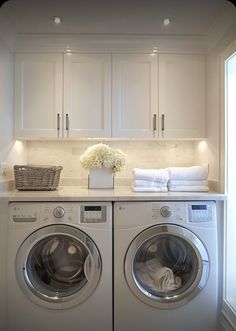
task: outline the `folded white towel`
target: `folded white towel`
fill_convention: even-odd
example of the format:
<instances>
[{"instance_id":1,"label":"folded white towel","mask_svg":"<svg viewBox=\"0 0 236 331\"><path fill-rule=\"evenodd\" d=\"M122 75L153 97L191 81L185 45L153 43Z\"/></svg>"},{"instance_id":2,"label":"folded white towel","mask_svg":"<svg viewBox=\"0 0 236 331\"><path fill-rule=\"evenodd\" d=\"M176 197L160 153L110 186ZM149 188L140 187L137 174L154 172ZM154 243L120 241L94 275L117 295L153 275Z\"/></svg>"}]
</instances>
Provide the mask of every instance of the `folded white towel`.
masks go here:
<instances>
[{"instance_id":1,"label":"folded white towel","mask_svg":"<svg viewBox=\"0 0 236 331\"><path fill-rule=\"evenodd\" d=\"M167 168L167 169L169 173L169 179L172 180L207 180L208 174L208 167L206 166L192 166L190 167L171 167Z\"/></svg>"},{"instance_id":2,"label":"folded white towel","mask_svg":"<svg viewBox=\"0 0 236 331\"><path fill-rule=\"evenodd\" d=\"M135 192L167 192L168 190L167 186L153 187L141 187L133 186L132 189Z\"/></svg>"},{"instance_id":3,"label":"folded white towel","mask_svg":"<svg viewBox=\"0 0 236 331\"><path fill-rule=\"evenodd\" d=\"M139 180L134 180L133 182L133 186L136 187L156 187L156 188L165 186L167 185L167 181L166 183L162 183L155 181Z\"/></svg>"},{"instance_id":4,"label":"folded white towel","mask_svg":"<svg viewBox=\"0 0 236 331\"><path fill-rule=\"evenodd\" d=\"M161 183L167 183L167 182L169 178L169 174L167 170L168 169L146 169L134 168L133 171L133 176L134 180L138 180L155 181Z\"/></svg>"},{"instance_id":5,"label":"folded white towel","mask_svg":"<svg viewBox=\"0 0 236 331\"><path fill-rule=\"evenodd\" d=\"M180 186L168 186L169 191L176 192L207 192L209 191L209 187L207 186L190 186L192 185L186 186L182 186L178 185Z\"/></svg>"},{"instance_id":6,"label":"folded white towel","mask_svg":"<svg viewBox=\"0 0 236 331\"><path fill-rule=\"evenodd\" d=\"M169 180L168 182L168 186L208 186L208 180Z\"/></svg>"}]
</instances>

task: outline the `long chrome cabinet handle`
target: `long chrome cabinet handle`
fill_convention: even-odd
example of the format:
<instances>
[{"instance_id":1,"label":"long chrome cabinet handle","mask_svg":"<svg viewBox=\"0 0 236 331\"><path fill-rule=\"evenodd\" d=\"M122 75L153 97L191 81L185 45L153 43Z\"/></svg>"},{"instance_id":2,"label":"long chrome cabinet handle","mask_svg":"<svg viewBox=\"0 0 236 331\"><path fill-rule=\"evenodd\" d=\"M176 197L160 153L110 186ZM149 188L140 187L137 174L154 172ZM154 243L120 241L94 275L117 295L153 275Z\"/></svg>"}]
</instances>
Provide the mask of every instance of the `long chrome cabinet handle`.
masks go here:
<instances>
[{"instance_id":1,"label":"long chrome cabinet handle","mask_svg":"<svg viewBox=\"0 0 236 331\"><path fill-rule=\"evenodd\" d=\"M61 114L57 113L57 134L59 138L60 130L60 115Z\"/></svg>"},{"instance_id":2,"label":"long chrome cabinet handle","mask_svg":"<svg viewBox=\"0 0 236 331\"><path fill-rule=\"evenodd\" d=\"M162 135L164 135L165 125L165 116L163 113L161 116L161 127Z\"/></svg>"},{"instance_id":3,"label":"long chrome cabinet handle","mask_svg":"<svg viewBox=\"0 0 236 331\"><path fill-rule=\"evenodd\" d=\"M66 113L66 128L67 136L69 136L69 115L70 114Z\"/></svg>"},{"instance_id":4,"label":"long chrome cabinet handle","mask_svg":"<svg viewBox=\"0 0 236 331\"><path fill-rule=\"evenodd\" d=\"M153 137L154 139L157 129L157 115L155 114L153 114Z\"/></svg>"}]
</instances>

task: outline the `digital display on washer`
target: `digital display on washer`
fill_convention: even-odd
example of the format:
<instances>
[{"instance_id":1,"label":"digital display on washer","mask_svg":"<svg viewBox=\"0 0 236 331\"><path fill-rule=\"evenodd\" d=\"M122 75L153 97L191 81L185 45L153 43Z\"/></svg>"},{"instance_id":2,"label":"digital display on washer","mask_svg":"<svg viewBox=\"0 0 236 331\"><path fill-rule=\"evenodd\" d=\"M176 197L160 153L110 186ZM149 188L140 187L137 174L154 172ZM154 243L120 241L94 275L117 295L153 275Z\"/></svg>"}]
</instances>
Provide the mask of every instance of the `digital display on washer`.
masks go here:
<instances>
[{"instance_id":1,"label":"digital display on washer","mask_svg":"<svg viewBox=\"0 0 236 331\"><path fill-rule=\"evenodd\" d=\"M86 211L101 211L102 207L100 206L85 206L84 209Z\"/></svg>"},{"instance_id":2,"label":"digital display on washer","mask_svg":"<svg viewBox=\"0 0 236 331\"><path fill-rule=\"evenodd\" d=\"M206 210L207 208L207 206L205 205L192 205L192 210Z\"/></svg>"}]
</instances>

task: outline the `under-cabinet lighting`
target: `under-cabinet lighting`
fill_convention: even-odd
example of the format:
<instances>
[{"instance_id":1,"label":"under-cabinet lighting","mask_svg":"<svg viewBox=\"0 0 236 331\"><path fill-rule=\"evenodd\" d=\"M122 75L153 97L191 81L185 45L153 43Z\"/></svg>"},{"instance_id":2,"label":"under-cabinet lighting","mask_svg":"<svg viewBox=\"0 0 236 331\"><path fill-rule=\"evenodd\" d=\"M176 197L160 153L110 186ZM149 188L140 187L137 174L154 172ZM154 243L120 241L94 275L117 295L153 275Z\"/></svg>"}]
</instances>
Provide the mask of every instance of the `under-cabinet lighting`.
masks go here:
<instances>
[{"instance_id":1,"label":"under-cabinet lighting","mask_svg":"<svg viewBox=\"0 0 236 331\"><path fill-rule=\"evenodd\" d=\"M208 146L206 141L202 140L204 141L200 141L198 144L198 148L199 152L203 152L202 153L206 151Z\"/></svg>"},{"instance_id":2,"label":"under-cabinet lighting","mask_svg":"<svg viewBox=\"0 0 236 331\"><path fill-rule=\"evenodd\" d=\"M67 46L66 48L66 52L69 56L72 52L72 50L70 46Z\"/></svg>"},{"instance_id":3,"label":"under-cabinet lighting","mask_svg":"<svg viewBox=\"0 0 236 331\"><path fill-rule=\"evenodd\" d=\"M24 146L24 142L19 140L15 140L13 147L15 151L19 154L22 153Z\"/></svg>"}]
</instances>

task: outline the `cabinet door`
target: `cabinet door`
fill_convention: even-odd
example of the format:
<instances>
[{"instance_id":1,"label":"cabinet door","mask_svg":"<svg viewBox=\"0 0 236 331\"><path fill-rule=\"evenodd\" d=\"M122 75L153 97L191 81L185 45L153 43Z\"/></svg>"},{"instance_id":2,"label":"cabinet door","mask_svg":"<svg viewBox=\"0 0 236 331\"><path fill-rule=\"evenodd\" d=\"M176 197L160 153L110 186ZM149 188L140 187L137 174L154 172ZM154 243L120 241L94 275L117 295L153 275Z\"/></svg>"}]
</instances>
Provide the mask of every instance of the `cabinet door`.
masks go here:
<instances>
[{"instance_id":1,"label":"cabinet door","mask_svg":"<svg viewBox=\"0 0 236 331\"><path fill-rule=\"evenodd\" d=\"M167 54L159 54L159 105L160 125L159 127L160 137L167 138L201 138L205 136L205 56L201 55Z\"/></svg>"},{"instance_id":2,"label":"cabinet door","mask_svg":"<svg viewBox=\"0 0 236 331\"><path fill-rule=\"evenodd\" d=\"M111 136L111 56L108 54L65 54L64 61L64 115L65 119L64 132L64 136L75 136L90 137Z\"/></svg>"},{"instance_id":3,"label":"cabinet door","mask_svg":"<svg viewBox=\"0 0 236 331\"><path fill-rule=\"evenodd\" d=\"M16 137L55 137L59 135L59 131L61 124L59 122L62 111L62 56L59 54L16 54L15 61L15 131Z\"/></svg>"},{"instance_id":4,"label":"cabinet door","mask_svg":"<svg viewBox=\"0 0 236 331\"><path fill-rule=\"evenodd\" d=\"M149 138L153 137L155 133L156 119L156 115L158 111L157 96L158 87L157 86L157 56L148 54L118 54L113 55L112 106L112 134L116 137L126 137Z\"/></svg>"}]
</instances>

